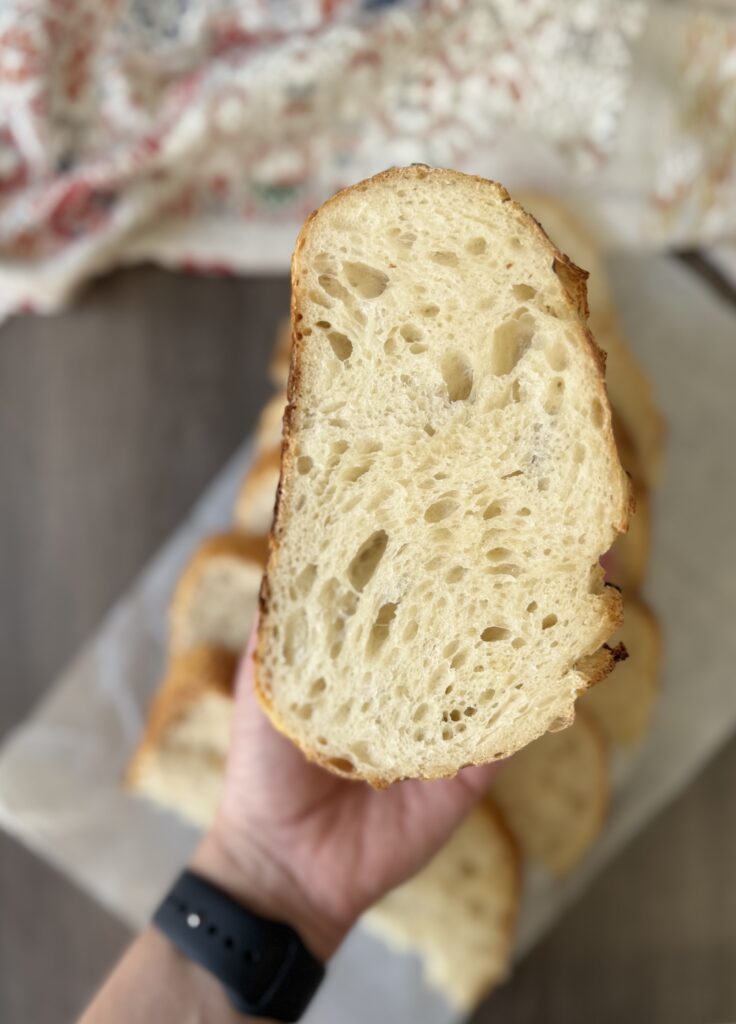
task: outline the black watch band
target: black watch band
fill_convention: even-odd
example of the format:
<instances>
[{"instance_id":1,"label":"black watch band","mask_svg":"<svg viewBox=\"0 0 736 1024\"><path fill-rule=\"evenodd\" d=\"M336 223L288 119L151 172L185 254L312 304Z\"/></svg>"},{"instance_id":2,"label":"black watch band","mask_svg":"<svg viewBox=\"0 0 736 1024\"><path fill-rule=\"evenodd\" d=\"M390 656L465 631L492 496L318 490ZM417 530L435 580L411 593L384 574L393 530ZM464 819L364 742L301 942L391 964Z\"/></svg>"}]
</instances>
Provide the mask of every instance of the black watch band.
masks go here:
<instances>
[{"instance_id":1,"label":"black watch band","mask_svg":"<svg viewBox=\"0 0 736 1024\"><path fill-rule=\"evenodd\" d=\"M270 921L248 911L217 887L191 871L184 871L154 914L153 923L179 950L213 974L224 986L232 1004L239 1012L283 1022L296 1022L304 1012L325 975L325 968L306 948L296 932L286 924Z\"/></svg>"}]
</instances>

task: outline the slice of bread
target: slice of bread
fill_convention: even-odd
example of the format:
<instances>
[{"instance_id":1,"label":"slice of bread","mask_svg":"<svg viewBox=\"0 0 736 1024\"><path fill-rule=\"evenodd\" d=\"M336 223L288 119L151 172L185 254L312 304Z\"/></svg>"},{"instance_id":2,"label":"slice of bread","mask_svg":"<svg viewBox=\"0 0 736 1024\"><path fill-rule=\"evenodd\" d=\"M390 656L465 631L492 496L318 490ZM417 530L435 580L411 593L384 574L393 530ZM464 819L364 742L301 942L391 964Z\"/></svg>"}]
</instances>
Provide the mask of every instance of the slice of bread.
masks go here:
<instances>
[{"instance_id":1,"label":"slice of bread","mask_svg":"<svg viewBox=\"0 0 736 1024\"><path fill-rule=\"evenodd\" d=\"M274 385L280 389L284 389L287 383L291 356L291 323L290 318L286 318L280 322L277 330L271 360L269 366L269 375Z\"/></svg>"},{"instance_id":2,"label":"slice of bread","mask_svg":"<svg viewBox=\"0 0 736 1024\"><path fill-rule=\"evenodd\" d=\"M656 619L651 611L643 602L627 596L625 603L625 621L614 640L624 643L629 656L610 678L588 692L581 699L582 707L595 721L609 741L624 747L631 747L639 743L648 730L658 695L661 654L660 633Z\"/></svg>"},{"instance_id":3,"label":"slice of bread","mask_svg":"<svg viewBox=\"0 0 736 1024\"><path fill-rule=\"evenodd\" d=\"M279 441L276 447L262 450L247 473L236 499L234 514L234 521L237 528L253 535L265 536L270 530L274 513L274 506L279 477L281 458L281 446Z\"/></svg>"},{"instance_id":4,"label":"slice of bread","mask_svg":"<svg viewBox=\"0 0 736 1024\"><path fill-rule=\"evenodd\" d=\"M187 564L178 581L169 609L170 651L176 654L204 645L213 646L240 653L246 646L257 608L258 592L266 561L267 545L265 538L235 533L212 536L201 545Z\"/></svg>"},{"instance_id":5,"label":"slice of bread","mask_svg":"<svg viewBox=\"0 0 736 1024\"><path fill-rule=\"evenodd\" d=\"M574 724L566 730L547 734L512 757L501 767L491 788L491 795L498 802L524 854L558 876L567 873L590 847L601 829L608 801L609 781L608 751L601 734L590 717L579 710Z\"/></svg>"},{"instance_id":6,"label":"slice of bread","mask_svg":"<svg viewBox=\"0 0 736 1024\"><path fill-rule=\"evenodd\" d=\"M339 194L307 221L293 259L293 320L296 325L280 489L266 579L262 588L257 680L260 698L271 719L312 758L343 775L385 785L400 778L452 776L461 766L506 757L547 730L571 722L577 693L612 668L614 655L602 646L621 621L621 595L604 585L598 559L627 524L630 495L614 446L601 357L585 325L585 274L559 253L537 224L497 184L453 172L414 167L394 169Z\"/></svg>"},{"instance_id":7,"label":"slice of bread","mask_svg":"<svg viewBox=\"0 0 736 1024\"><path fill-rule=\"evenodd\" d=\"M261 412L255 434L255 450L257 454L280 449L282 438L282 424L286 403L286 393L282 391L272 397ZM278 480L278 475L274 484L274 489L271 499L271 513L273 510L273 503L275 499L275 491Z\"/></svg>"},{"instance_id":8,"label":"slice of bread","mask_svg":"<svg viewBox=\"0 0 736 1024\"><path fill-rule=\"evenodd\" d=\"M362 918L365 927L392 947L419 954L427 981L434 986L459 1010L469 1011L508 974L514 926L519 902L519 870L517 849L498 813L488 806L476 808L425 869L385 897Z\"/></svg>"},{"instance_id":9,"label":"slice of bread","mask_svg":"<svg viewBox=\"0 0 736 1024\"><path fill-rule=\"evenodd\" d=\"M540 221L557 246L573 260L588 270L588 298L590 310L590 327L597 342L607 354L607 386L612 405L618 412L633 441L635 465L624 463L626 470L640 477L649 486L656 484L660 471L664 428L649 379L622 334L604 263L596 239L584 228L566 205L551 196L535 192L525 192L514 197Z\"/></svg>"},{"instance_id":10,"label":"slice of bread","mask_svg":"<svg viewBox=\"0 0 736 1024\"><path fill-rule=\"evenodd\" d=\"M150 709L144 735L129 765L126 781L129 789L174 812L197 826L207 827L213 819L220 793L232 719L233 693L237 660L232 654L213 648L199 647L173 658Z\"/></svg>"}]
</instances>

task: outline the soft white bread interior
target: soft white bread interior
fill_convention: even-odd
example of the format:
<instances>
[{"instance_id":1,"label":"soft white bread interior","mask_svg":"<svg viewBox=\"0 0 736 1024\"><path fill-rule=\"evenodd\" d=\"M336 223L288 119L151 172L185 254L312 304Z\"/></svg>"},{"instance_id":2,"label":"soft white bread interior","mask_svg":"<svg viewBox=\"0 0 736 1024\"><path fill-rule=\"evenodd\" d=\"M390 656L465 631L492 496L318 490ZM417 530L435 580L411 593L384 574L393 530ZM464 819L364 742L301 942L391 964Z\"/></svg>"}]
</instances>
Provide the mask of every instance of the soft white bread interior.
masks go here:
<instances>
[{"instance_id":1,"label":"soft white bread interior","mask_svg":"<svg viewBox=\"0 0 736 1024\"><path fill-rule=\"evenodd\" d=\"M466 820L425 869L385 897L361 919L365 926L391 946L419 954L426 979L460 1010L469 1011L508 974L514 926L519 902L519 871L517 850L499 815L488 807L478 807Z\"/></svg>"},{"instance_id":2,"label":"soft white bread interior","mask_svg":"<svg viewBox=\"0 0 736 1024\"><path fill-rule=\"evenodd\" d=\"M233 701L232 697L237 662L233 655L218 649L199 647L173 658L149 711L145 733L128 767L127 784L131 790L176 813L203 829L210 824L214 816L221 789L232 718Z\"/></svg>"},{"instance_id":3,"label":"soft white bread interior","mask_svg":"<svg viewBox=\"0 0 736 1024\"><path fill-rule=\"evenodd\" d=\"M261 450L247 474L237 496L234 512L234 523L237 528L249 534L262 536L268 534L273 520L275 496L278 484L281 459L281 447L280 442L274 447Z\"/></svg>"},{"instance_id":4,"label":"soft white bread interior","mask_svg":"<svg viewBox=\"0 0 736 1024\"><path fill-rule=\"evenodd\" d=\"M650 725L658 694L661 654L660 632L654 615L644 603L627 595L625 602L625 622L613 640L625 644L628 656L612 676L585 694L581 699L582 707L593 718L609 741L624 747L632 747L642 739Z\"/></svg>"},{"instance_id":5,"label":"soft white bread interior","mask_svg":"<svg viewBox=\"0 0 736 1024\"><path fill-rule=\"evenodd\" d=\"M609 769L607 748L600 732L589 717L579 711L572 727L559 732L548 733L509 759L500 769L491 789L491 795L498 802L524 854L558 876L567 873L590 847L601 829L607 805L609 786Z\"/></svg>"},{"instance_id":6,"label":"soft white bread interior","mask_svg":"<svg viewBox=\"0 0 736 1024\"><path fill-rule=\"evenodd\" d=\"M585 327L585 275L561 255L536 223L497 184L452 172L413 167L389 171L336 196L306 223L292 260L294 340L280 494L261 606L257 675L261 700L274 722L311 756L338 773L383 785L404 777L447 777L464 765L506 757L547 730L571 722L577 693L612 667L612 654L602 646L622 620L620 594L604 585L598 559L627 525L630 490L614 446L601 357Z\"/></svg>"},{"instance_id":7,"label":"soft white bread interior","mask_svg":"<svg viewBox=\"0 0 736 1024\"><path fill-rule=\"evenodd\" d=\"M596 341L607 354L607 385L611 403L620 416L633 441L636 465L624 465L628 471L639 476L649 487L656 483L660 472L664 427L650 381L622 334L605 266L595 237L583 226L566 205L551 196L536 192L524 192L514 197L533 215L538 218L556 245L574 261L588 271L588 299L590 310L590 326Z\"/></svg>"},{"instance_id":8,"label":"soft white bread interior","mask_svg":"<svg viewBox=\"0 0 736 1024\"><path fill-rule=\"evenodd\" d=\"M267 543L264 538L235 533L216 535L203 542L188 563L178 581L169 609L170 649L174 655L203 645L219 647L238 653L245 649L255 616L260 584L266 560Z\"/></svg>"}]
</instances>

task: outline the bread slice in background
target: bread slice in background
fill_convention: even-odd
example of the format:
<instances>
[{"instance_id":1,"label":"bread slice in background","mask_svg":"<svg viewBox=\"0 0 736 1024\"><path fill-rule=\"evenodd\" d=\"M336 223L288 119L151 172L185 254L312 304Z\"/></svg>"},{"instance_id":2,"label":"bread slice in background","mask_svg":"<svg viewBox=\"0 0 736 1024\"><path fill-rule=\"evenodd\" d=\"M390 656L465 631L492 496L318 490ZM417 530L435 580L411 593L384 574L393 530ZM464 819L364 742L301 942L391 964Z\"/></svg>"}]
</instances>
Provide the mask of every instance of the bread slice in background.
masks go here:
<instances>
[{"instance_id":1,"label":"bread slice in background","mask_svg":"<svg viewBox=\"0 0 736 1024\"><path fill-rule=\"evenodd\" d=\"M280 443L275 447L262 450L248 472L237 495L234 513L234 523L237 528L253 535L265 536L270 530L272 523L281 462L281 447Z\"/></svg>"},{"instance_id":2,"label":"bread slice in background","mask_svg":"<svg viewBox=\"0 0 736 1024\"><path fill-rule=\"evenodd\" d=\"M514 927L519 903L519 875L518 852L499 814L485 805L474 810L446 844L420 873L386 896L361 919L367 929L395 948L420 955L424 976L457 1010L470 1011L496 985L506 977L509 969Z\"/></svg>"},{"instance_id":3,"label":"bread slice in background","mask_svg":"<svg viewBox=\"0 0 736 1024\"><path fill-rule=\"evenodd\" d=\"M609 670L615 659L602 646L621 621L620 595L604 585L598 559L627 525L630 491L613 443L601 358L585 326L585 275L561 255L535 222L496 184L461 174L413 166L387 172L337 195L306 223L297 244L292 270L294 338L281 484L268 568L262 592L257 674L261 700L273 721L312 757L338 773L383 786L399 778L451 776L460 766L506 757L550 728L570 723L577 693Z\"/></svg>"},{"instance_id":4,"label":"bread slice in background","mask_svg":"<svg viewBox=\"0 0 736 1024\"><path fill-rule=\"evenodd\" d=\"M609 788L609 757L602 734L590 716L579 710L572 727L559 732L548 733L512 757L501 767L491 788L491 796L499 805L524 854L556 875L566 874L580 860L599 834L606 812Z\"/></svg>"},{"instance_id":5,"label":"bread slice in background","mask_svg":"<svg viewBox=\"0 0 736 1024\"><path fill-rule=\"evenodd\" d=\"M663 419L657 405L650 380L634 355L621 330L605 267L596 239L564 203L548 195L536 192L522 192L514 197L532 214L538 218L557 246L579 265L586 268L589 274L587 285L591 329L596 341L607 354L607 385L611 404L618 413L632 440L635 465L624 463L626 469L651 488L660 475L664 429Z\"/></svg>"},{"instance_id":6,"label":"bread slice in background","mask_svg":"<svg viewBox=\"0 0 736 1024\"><path fill-rule=\"evenodd\" d=\"M169 609L170 651L176 654L204 645L218 647L237 653L244 650L254 621L260 584L266 562L267 544L265 538L236 533L228 533L211 537L202 543L185 567L178 581Z\"/></svg>"},{"instance_id":7,"label":"bread slice in background","mask_svg":"<svg viewBox=\"0 0 736 1024\"><path fill-rule=\"evenodd\" d=\"M264 452L280 449L282 438L282 421L287 402L285 391L280 391L271 398L261 412L255 434L255 450L258 455ZM275 486L271 499L271 513L273 510L273 503L275 499Z\"/></svg>"},{"instance_id":8,"label":"bread slice in background","mask_svg":"<svg viewBox=\"0 0 736 1024\"><path fill-rule=\"evenodd\" d=\"M292 334L290 318L286 317L279 323L269 365L269 375L273 384L280 389L285 389L288 380L292 342L291 334Z\"/></svg>"},{"instance_id":9,"label":"bread slice in background","mask_svg":"<svg viewBox=\"0 0 736 1024\"><path fill-rule=\"evenodd\" d=\"M583 708L594 720L609 741L624 747L632 747L642 740L650 725L658 697L661 654L661 642L658 624L652 612L643 602L627 595L625 603L625 615L624 624L614 638L614 642L623 642L629 655L611 677L582 696L581 703Z\"/></svg>"},{"instance_id":10,"label":"bread slice in background","mask_svg":"<svg viewBox=\"0 0 736 1024\"><path fill-rule=\"evenodd\" d=\"M225 651L208 647L197 647L173 658L149 711L144 735L129 765L126 781L130 790L177 814L196 826L207 827L214 817L221 789L232 718L234 684L237 662L235 656Z\"/></svg>"},{"instance_id":11,"label":"bread slice in background","mask_svg":"<svg viewBox=\"0 0 736 1024\"><path fill-rule=\"evenodd\" d=\"M610 550L602 558L601 562L606 574L606 579L621 588L626 596L628 608L628 597L635 594L641 588L649 565L651 544L651 506L648 491L635 483L633 489L636 508L631 518L629 530L618 538Z\"/></svg>"}]
</instances>

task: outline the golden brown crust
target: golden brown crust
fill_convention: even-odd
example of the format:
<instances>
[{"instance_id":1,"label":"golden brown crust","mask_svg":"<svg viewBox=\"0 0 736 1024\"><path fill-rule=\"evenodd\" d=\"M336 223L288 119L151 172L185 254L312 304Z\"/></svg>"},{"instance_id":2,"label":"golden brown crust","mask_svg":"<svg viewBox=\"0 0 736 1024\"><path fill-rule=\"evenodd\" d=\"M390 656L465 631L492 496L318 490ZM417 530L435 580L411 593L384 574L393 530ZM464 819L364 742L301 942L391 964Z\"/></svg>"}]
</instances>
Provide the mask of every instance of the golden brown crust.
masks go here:
<instances>
[{"instance_id":1,"label":"golden brown crust","mask_svg":"<svg viewBox=\"0 0 736 1024\"><path fill-rule=\"evenodd\" d=\"M292 295L291 300L292 350L287 392L288 403L284 414L280 477L277 489L273 524L269 538L268 560L259 595L260 623L264 622L270 614L270 596L269 573L278 554L281 536L284 530L282 497L285 481L289 479L293 455L293 413L301 393L303 334L299 328L303 315L299 307L300 259L314 220L320 212L342 201L347 194L365 192L383 181L426 178L430 173L452 183L472 181L496 192L503 202L508 202L526 222L532 224L547 248L568 303L570 314L577 320L592 357L604 407L608 406L605 382L605 355L595 342L586 323L588 312L586 284L587 274L556 247L539 223L512 199L502 185L479 177L446 170L432 169L425 164L403 168L391 168L337 193L309 215L298 236L291 262ZM261 705L275 727L300 747L308 759L345 778L359 779L313 750L305 749L299 737L290 730L276 712L262 674L262 650L264 632L261 628L254 660L256 693ZM608 674L615 663L615 651L598 655L595 667L591 664L589 678L597 680ZM609 597L611 634L621 622L620 597L611 593ZM630 485L617 527L619 534L627 530L633 499ZM375 788L385 788L398 779L364 773L359 778ZM453 770L425 776L429 778L447 778L457 773ZM608 439L611 450L617 452L609 417ZM568 725L573 720L575 711L572 705ZM503 751L498 759L508 755Z\"/></svg>"},{"instance_id":2,"label":"golden brown crust","mask_svg":"<svg viewBox=\"0 0 736 1024\"><path fill-rule=\"evenodd\" d=\"M149 708L144 733L129 763L125 780L128 787L135 788L142 760L146 755L155 750L170 728L207 694L215 694L228 698L233 698L238 659L234 654L215 647L200 646L172 658Z\"/></svg>"}]
</instances>

